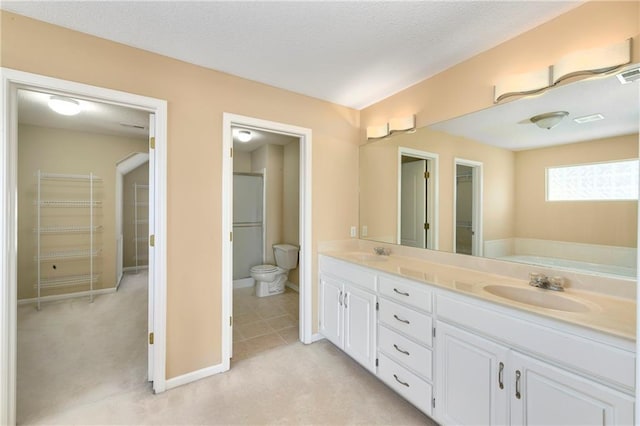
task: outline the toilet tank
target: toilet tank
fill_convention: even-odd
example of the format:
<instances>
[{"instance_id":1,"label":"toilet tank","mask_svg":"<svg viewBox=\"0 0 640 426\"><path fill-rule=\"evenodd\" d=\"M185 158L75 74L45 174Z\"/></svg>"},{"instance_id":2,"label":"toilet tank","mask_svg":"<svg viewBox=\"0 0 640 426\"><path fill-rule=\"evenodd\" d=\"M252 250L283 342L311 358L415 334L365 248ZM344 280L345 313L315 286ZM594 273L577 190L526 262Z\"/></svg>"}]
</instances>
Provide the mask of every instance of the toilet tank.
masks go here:
<instances>
[{"instance_id":1,"label":"toilet tank","mask_svg":"<svg viewBox=\"0 0 640 426\"><path fill-rule=\"evenodd\" d=\"M298 261L298 256L299 248L296 246L288 244L274 244L273 247L276 263L276 265L282 268L290 270L296 268Z\"/></svg>"}]
</instances>

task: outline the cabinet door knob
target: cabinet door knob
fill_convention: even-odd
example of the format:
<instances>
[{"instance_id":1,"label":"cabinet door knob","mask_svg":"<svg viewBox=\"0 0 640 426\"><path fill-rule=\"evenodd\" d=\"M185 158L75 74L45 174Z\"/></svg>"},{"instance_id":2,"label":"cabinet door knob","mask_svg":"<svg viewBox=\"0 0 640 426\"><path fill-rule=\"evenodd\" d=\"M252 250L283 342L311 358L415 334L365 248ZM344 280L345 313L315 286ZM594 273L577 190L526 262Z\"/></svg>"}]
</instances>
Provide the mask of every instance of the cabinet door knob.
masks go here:
<instances>
[{"instance_id":1,"label":"cabinet door knob","mask_svg":"<svg viewBox=\"0 0 640 426\"><path fill-rule=\"evenodd\" d=\"M392 289L398 294L405 296L409 296L409 293L404 292L400 291L396 288Z\"/></svg>"},{"instance_id":2,"label":"cabinet door knob","mask_svg":"<svg viewBox=\"0 0 640 426\"><path fill-rule=\"evenodd\" d=\"M406 324L410 324L410 321L408 320L403 319L399 318L396 314L394 314L394 318L398 321Z\"/></svg>"},{"instance_id":3,"label":"cabinet door knob","mask_svg":"<svg viewBox=\"0 0 640 426\"><path fill-rule=\"evenodd\" d=\"M502 362L499 363L499 368L498 379L499 387L501 390L504 389L503 377L504 369L504 363Z\"/></svg>"},{"instance_id":4,"label":"cabinet door knob","mask_svg":"<svg viewBox=\"0 0 640 426\"><path fill-rule=\"evenodd\" d=\"M339 301L340 306L342 306L343 305L342 298L343 293L344 292L340 291L338 299Z\"/></svg>"},{"instance_id":5,"label":"cabinet door knob","mask_svg":"<svg viewBox=\"0 0 640 426\"><path fill-rule=\"evenodd\" d=\"M393 375L396 381L401 384L407 387L409 387L411 386L407 383L402 381L398 378L396 374Z\"/></svg>"},{"instance_id":6,"label":"cabinet door knob","mask_svg":"<svg viewBox=\"0 0 640 426\"><path fill-rule=\"evenodd\" d=\"M520 385L521 373L519 370L516 370L515 374L516 378L515 387L515 395L517 399L521 399Z\"/></svg>"},{"instance_id":7,"label":"cabinet door knob","mask_svg":"<svg viewBox=\"0 0 640 426\"><path fill-rule=\"evenodd\" d=\"M345 292L344 297L344 307L347 308L348 308L347 304L348 294L350 294Z\"/></svg>"}]
</instances>

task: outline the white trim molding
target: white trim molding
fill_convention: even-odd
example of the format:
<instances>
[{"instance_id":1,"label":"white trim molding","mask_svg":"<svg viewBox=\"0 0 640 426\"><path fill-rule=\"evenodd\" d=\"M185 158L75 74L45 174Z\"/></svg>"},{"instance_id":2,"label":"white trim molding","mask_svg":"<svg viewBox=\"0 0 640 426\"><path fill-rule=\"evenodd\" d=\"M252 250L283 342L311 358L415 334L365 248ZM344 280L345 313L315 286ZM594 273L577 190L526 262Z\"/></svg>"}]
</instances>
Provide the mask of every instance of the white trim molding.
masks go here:
<instances>
[{"instance_id":1,"label":"white trim molding","mask_svg":"<svg viewBox=\"0 0 640 426\"><path fill-rule=\"evenodd\" d=\"M155 218L154 224L155 246L150 273L150 294L153 290L153 299L149 306L154 316L154 331L153 362L153 390L157 393L165 390L166 330L166 256L167 146L167 102L162 100L6 68L0 68L1 77L0 96L2 100L2 131L0 143L0 257L1 266L0 285L0 369L3 373L0 377L0 424L13 425L16 420L16 360L17 320L16 316L17 298L17 158L17 89L30 89L113 104L149 112L155 116L155 138L156 143L153 175L155 200L153 206Z\"/></svg>"},{"instance_id":2,"label":"white trim molding","mask_svg":"<svg viewBox=\"0 0 640 426\"><path fill-rule=\"evenodd\" d=\"M232 126L251 128L298 137L300 141L300 180L299 184L300 202L299 208L300 228L299 242L300 246L299 262L300 274L300 317L299 340L306 344L313 343L312 328L312 189L311 183L312 169L312 129L250 117L223 112L223 133L222 198L222 236L232 235L233 178L233 159L231 154L233 145ZM222 355L223 371L230 369L230 359L232 355L232 327L231 322L233 297L232 286L232 242L226 236L222 241L222 341Z\"/></svg>"}]
</instances>

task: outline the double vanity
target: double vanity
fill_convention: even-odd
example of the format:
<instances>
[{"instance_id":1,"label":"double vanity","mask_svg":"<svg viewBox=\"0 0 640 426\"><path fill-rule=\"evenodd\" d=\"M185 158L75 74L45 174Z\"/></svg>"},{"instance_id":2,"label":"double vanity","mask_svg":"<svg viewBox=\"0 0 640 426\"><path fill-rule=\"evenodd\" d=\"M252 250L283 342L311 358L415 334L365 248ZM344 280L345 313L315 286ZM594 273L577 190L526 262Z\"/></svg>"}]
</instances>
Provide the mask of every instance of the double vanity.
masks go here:
<instances>
[{"instance_id":1,"label":"double vanity","mask_svg":"<svg viewBox=\"0 0 640 426\"><path fill-rule=\"evenodd\" d=\"M416 407L443 425L537 424L625 425L634 423L635 356L635 300L574 288L570 285L562 292L529 286L525 276L521 279L407 256L376 254L372 251L332 250L319 255L320 333Z\"/></svg>"}]
</instances>

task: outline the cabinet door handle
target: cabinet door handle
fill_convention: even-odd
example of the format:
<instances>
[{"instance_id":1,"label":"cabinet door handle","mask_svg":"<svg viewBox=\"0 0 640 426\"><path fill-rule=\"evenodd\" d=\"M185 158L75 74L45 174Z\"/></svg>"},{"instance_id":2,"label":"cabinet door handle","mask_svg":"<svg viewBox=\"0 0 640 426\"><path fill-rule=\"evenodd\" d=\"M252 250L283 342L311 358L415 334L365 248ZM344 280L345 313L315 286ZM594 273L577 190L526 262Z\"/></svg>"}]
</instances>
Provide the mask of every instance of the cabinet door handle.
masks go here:
<instances>
[{"instance_id":1,"label":"cabinet door handle","mask_svg":"<svg viewBox=\"0 0 640 426\"><path fill-rule=\"evenodd\" d=\"M401 384L407 387L409 387L411 386L407 383L402 381L398 378L396 374L393 375L396 381Z\"/></svg>"},{"instance_id":2,"label":"cabinet door handle","mask_svg":"<svg viewBox=\"0 0 640 426\"><path fill-rule=\"evenodd\" d=\"M499 363L499 368L498 379L499 387L501 390L504 389L503 377L504 371L504 363L502 362Z\"/></svg>"},{"instance_id":3,"label":"cabinet door handle","mask_svg":"<svg viewBox=\"0 0 640 426\"><path fill-rule=\"evenodd\" d=\"M410 324L410 321L408 320L403 319L399 318L396 314L394 314L394 318L398 321L406 324Z\"/></svg>"},{"instance_id":4,"label":"cabinet door handle","mask_svg":"<svg viewBox=\"0 0 640 426\"><path fill-rule=\"evenodd\" d=\"M409 352L400 348L395 344L393 345L394 347L397 351L406 355L409 356L410 354Z\"/></svg>"},{"instance_id":5,"label":"cabinet door handle","mask_svg":"<svg viewBox=\"0 0 640 426\"><path fill-rule=\"evenodd\" d=\"M345 292L344 297L344 307L347 308L348 308L347 303L348 293Z\"/></svg>"},{"instance_id":6,"label":"cabinet door handle","mask_svg":"<svg viewBox=\"0 0 640 426\"><path fill-rule=\"evenodd\" d=\"M515 387L515 395L517 399L521 399L520 385L521 373L519 370L516 370L515 374L516 378Z\"/></svg>"},{"instance_id":7,"label":"cabinet door handle","mask_svg":"<svg viewBox=\"0 0 640 426\"><path fill-rule=\"evenodd\" d=\"M405 296L409 296L409 293L404 292L400 291L396 288L392 289L398 294Z\"/></svg>"},{"instance_id":8,"label":"cabinet door handle","mask_svg":"<svg viewBox=\"0 0 640 426\"><path fill-rule=\"evenodd\" d=\"M342 298L343 293L344 292L340 291L339 296L339 303L341 307L343 305Z\"/></svg>"}]
</instances>

